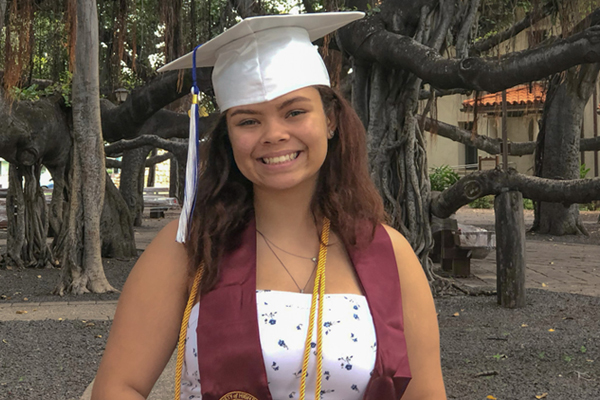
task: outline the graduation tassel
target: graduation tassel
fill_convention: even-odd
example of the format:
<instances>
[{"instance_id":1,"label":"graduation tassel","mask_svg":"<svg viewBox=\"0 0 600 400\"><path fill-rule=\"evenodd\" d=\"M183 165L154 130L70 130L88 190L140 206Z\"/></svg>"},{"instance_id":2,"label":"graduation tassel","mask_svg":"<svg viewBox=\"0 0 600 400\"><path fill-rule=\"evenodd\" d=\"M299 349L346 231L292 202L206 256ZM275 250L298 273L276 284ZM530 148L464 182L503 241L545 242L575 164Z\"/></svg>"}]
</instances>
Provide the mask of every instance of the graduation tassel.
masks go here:
<instances>
[{"instance_id":1,"label":"graduation tassel","mask_svg":"<svg viewBox=\"0 0 600 400\"><path fill-rule=\"evenodd\" d=\"M192 79L193 83L191 91L192 95L192 102L190 110L190 119L189 132L188 151L186 167L186 174L184 195L184 199L180 216L177 234L176 241L180 243L185 243L188 237L188 229L190 225L196 198L196 188L198 168L199 139L198 124L199 113L198 110L198 101L199 89L197 85L196 74L196 50L201 46L197 46L193 52L193 58Z\"/></svg>"}]
</instances>

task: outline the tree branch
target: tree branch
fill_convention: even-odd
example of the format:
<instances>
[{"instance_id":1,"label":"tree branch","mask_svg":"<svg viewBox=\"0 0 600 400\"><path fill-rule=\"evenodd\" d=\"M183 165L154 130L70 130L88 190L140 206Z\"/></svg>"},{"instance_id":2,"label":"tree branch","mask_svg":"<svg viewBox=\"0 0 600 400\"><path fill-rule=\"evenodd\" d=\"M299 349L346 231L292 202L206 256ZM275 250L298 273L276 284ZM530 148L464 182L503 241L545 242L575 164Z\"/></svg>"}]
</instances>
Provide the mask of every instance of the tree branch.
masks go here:
<instances>
[{"instance_id":1,"label":"tree branch","mask_svg":"<svg viewBox=\"0 0 600 400\"><path fill-rule=\"evenodd\" d=\"M163 149L176 154L187 151L187 143L179 143L169 140L164 139L154 135L144 135L130 140L122 140L104 147L105 153L107 156L119 154L126 150L134 149L143 146L150 145L154 147Z\"/></svg>"},{"instance_id":2,"label":"tree branch","mask_svg":"<svg viewBox=\"0 0 600 400\"><path fill-rule=\"evenodd\" d=\"M476 18L477 14L479 8L480 0L471 0L469 5L469 9L466 17L457 37L456 44L456 50L457 58L463 58L468 56L467 45L471 30Z\"/></svg>"},{"instance_id":3,"label":"tree branch","mask_svg":"<svg viewBox=\"0 0 600 400\"><path fill-rule=\"evenodd\" d=\"M187 139L189 136L189 117L187 113L182 114L163 109L154 114L139 130L139 135L155 135L165 139L174 138L183 138ZM197 125L201 138L205 132L210 131L216 122L221 116L217 113L208 116L199 118Z\"/></svg>"},{"instance_id":4,"label":"tree branch","mask_svg":"<svg viewBox=\"0 0 600 400\"><path fill-rule=\"evenodd\" d=\"M302 3L307 13L314 13L315 11L310 0L302 0Z\"/></svg>"},{"instance_id":5,"label":"tree branch","mask_svg":"<svg viewBox=\"0 0 600 400\"><path fill-rule=\"evenodd\" d=\"M439 52L440 52L443 47L448 31L452 22L454 18L455 10L455 1L443 1L442 5L438 12L440 13L439 18L440 22L437 27L435 31L428 42L428 46Z\"/></svg>"},{"instance_id":6,"label":"tree branch","mask_svg":"<svg viewBox=\"0 0 600 400\"><path fill-rule=\"evenodd\" d=\"M457 142L476 147L478 149L494 155L502 152L501 148L502 140L490 138L486 136L476 134L474 135L470 131L462 129L458 127L428 118L424 118L424 129ZM520 156L534 153L536 143L532 141L530 142L513 142L509 143L509 155L514 156Z\"/></svg>"},{"instance_id":7,"label":"tree branch","mask_svg":"<svg viewBox=\"0 0 600 400\"><path fill-rule=\"evenodd\" d=\"M423 129L438 135L466 145L474 146L478 149L493 155L502 153L502 143L501 139L495 139L485 136L476 134L473 141L473 136L472 132L460 128L443 122L420 116L416 116L419 120L423 119L424 124ZM526 142L509 142L508 149L508 154L512 156L520 156L533 154L536 146L536 141L528 141ZM600 150L600 137L586 138L580 140L580 151L596 151Z\"/></svg>"},{"instance_id":8,"label":"tree branch","mask_svg":"<svg viewBox=\"0 0 600 400\"><path fill-rule=\"evenodd\" d=\"M538 201L562 203L566 206L577 203L586 203L596 200L600 200L600 178L568 180L554 180L519 174L514 168L505 173L499 169L473 173L462 178L452 186L441 193L436 197L432 198L431 209L432 214L440 218L447 218L463 206L478 198L488 195L497 195L507 190L516 190L522 193L523 197Z\"/></svg>"},{"instance_id":9,"label":"tree branch","mask_svg":"<svg viewBox=\"0 0 600 400\"><path fill-rule=\"evenodd\" d=\"M110 158L106 158L105 161L105 167L108 168L122 168L122 162L118 160Z\"/></svg>"},{"instance_id":10,"label":"tree branch","mask_svg":"<svg viewBox=\"0 0 600 400\"><path fill-rule=\"evenodd\" d=\"M600 62L600 27L593 26L566 39L557 40L551 44L524 51L509 54L499 58L480 58L472 57L461 60L443 58L433 49L421 44L409 37L386 31L381 20L375 16L354 22L339 31L339 36L345 50L356 58L382 64L394 69L406 69L437 88L446 89L460 88L485 91L493 93L526 82L536 81L579 64Z\"/></svg>"},{"instance_id":11,"label":"tree branch","mask_svg":"<svg viewBox=\"0 0 600 400\"><path fill-rule=\"evenodd\" d=\"M157 164L165 161L173 157L173 153L163 153L165 154L158 155L151 157L147 158L145 162L145 167L151 167ZM105 164L106 168L122 168L122 162L118 160L110 158L105 158Z\"/></svg>"},{"instance_id":12,"label":"tree branch","mask_svg":"<svg viewBox=\"0 0 600 400\"><path fill-rule=\"evenodd\" d=\"M155 165L163 162L170 159L174 156L172 153L165 153L163 154L157 155L147 158L145 162L145 167L151 167Z\"/></svg>"},{"instance_id":13,"label":"tree branch","mask_svg":"<svg viewBox=\"0 0 600 400\"><path fill-rule=\"evenodd\" d=\"M184 70L180 75L180 71L170 71L159 75L149 83L133 91L122 105L116 106L107 101L102 101L102 128L104 139L110 142L122 139L130 139L140 135L139 130L151 117L165 106L188 94L192 84L191 77L191 70ZM211 78L211 68L197 68L198 85L201 91L207 91L212 87Z\"/></svg>"},{"instance_id":14,"label":"tree branch","mask_svg":"<svg viewBox=\"0 0 600 400\"><path fill-rule=\"evenodd\" d=\"M540 9L535 10L527 14L524 18L513 25L509 28L490 37L473 44L470 49L470 52L474 54L479 54L487 51L505 41L511 38L550 15L552 7L548 5Z\"/></svg>"}]
</instances>

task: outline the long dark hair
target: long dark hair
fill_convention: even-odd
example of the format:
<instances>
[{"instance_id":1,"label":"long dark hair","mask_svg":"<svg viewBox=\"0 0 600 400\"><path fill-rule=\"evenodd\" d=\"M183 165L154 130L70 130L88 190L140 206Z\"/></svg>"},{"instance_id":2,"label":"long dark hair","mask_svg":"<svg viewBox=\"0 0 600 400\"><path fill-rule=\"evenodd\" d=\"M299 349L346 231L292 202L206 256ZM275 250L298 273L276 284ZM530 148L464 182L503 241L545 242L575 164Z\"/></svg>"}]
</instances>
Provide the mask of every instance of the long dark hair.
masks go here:
<instances>
[{"instance_id":1,"label":"long dark hair","mask_svg":"<svg viewBox=\"0 0 600 400\"><path fill-rule=\"evenodd\" d=\"M311 202L311 209L317 221L324 216L330 219L332 228L347 248L360 245L371 240L376 227L385 217L382 200L370 177L367 164L366 133L361 121L348 102L334 90L325 86L317 86L327 117L336 119L337 127L334 137L328 141L327 155L319 173L316 191ZM219 265L223 254L239 246L241 234L253 216L253 184L241 174L234 161L232 148L228 137L226 119L223 114L216 125L204 139L200 151L200 173L197 185L197 198L186 245L192 274L204 262L204 273L200 288L203 293L209 291L217 282L219 275Z\"/></svg>"}]
</instances>

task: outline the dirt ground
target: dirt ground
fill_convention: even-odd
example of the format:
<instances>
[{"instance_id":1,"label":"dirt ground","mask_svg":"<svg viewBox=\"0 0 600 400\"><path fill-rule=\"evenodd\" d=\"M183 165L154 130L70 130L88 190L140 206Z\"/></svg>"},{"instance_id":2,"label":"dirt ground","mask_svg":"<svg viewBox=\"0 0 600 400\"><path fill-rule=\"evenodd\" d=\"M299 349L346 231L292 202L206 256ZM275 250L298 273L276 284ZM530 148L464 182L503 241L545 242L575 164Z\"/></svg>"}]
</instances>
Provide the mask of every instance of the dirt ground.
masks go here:
<instances>
[{"instance_id":1,"label":"dirt ground","mask_svg":"<svg viewBox=\"0 0 600 400\"><path fill-rule=\"evenodd\" d=\"M486 399L515 400L527 399L590 400L600 398L600 297L554 292L538 289L527 289L527 307L517 310L498 308L495 296L448 296L435 299L440 330L442 366L449 399L482 400ZM110 321L60 321L47 319L35 321L0 321L0 399L77 399L92 379L101 356L110 327ZM118 299L118 293L60 297L49 295L57 281L60 271L55 269L29 270L0 270L0 306L28 302L70 301L72 305L82 301ZM104 259L105 271L110 283L121 289L135 260L116 260ZM167 220L144 220L145 226L136 230L137 247L144 246ZM475 210L465 210L461 217L476 219L479 226L493 225L493 215ZM596 212L583 216L593 235L589 238L576 237L572 240L598 240L591 245L600 244L600 235L595 224ZM553 238L529 234L527 240L531 244Z\"/></svg>"},{"instance_id":2,"label":"dirt ground","mask_svg":"<svg viewBox=\"0 0 600 400\"><path fill-rule=\"evenodd\" d=\"M532 210L524 210L524 216L525 226L527 233L527 240L536 240L553 241L565 243L592 244L600 245L600 224L598 223L599 211L580 211L581 219L590 236L580 235L568 235L564 236L542 235L534 233L529 231L533 224L534 215ZM493 209L472 209L467 206L460 209L455 215L459 222L477 226L493 231L495 226L494 215Z\"/></svg>"}]
</instances>

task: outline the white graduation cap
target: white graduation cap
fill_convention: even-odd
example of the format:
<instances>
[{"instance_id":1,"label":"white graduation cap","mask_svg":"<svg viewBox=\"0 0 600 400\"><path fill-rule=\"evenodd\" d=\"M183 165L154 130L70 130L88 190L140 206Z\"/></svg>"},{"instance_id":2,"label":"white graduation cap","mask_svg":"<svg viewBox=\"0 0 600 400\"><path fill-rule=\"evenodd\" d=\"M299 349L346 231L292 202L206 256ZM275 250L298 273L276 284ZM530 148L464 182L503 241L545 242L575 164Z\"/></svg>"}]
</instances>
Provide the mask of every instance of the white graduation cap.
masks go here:
<instances>
[{"instance_id":1,"label":"white graduation cap","mask_svg":"<svg viewBox=\"0 0 600 400\"><path fill-rule=\"evenodd\" d=\"M188 156L186 170L186 182L184 199L177 237L177 242L186 242L187 230L195 201L198 153L197 110L197 101L198 90L195 80L195 67L204 67L213 66L212 81L217 103L221 112L233 107L269 101L300 88L316 85L330 86L329 76L323 60L312 42L353 21L363 18L365 14L361 12L333 12L292 15L274 15L253 17L245 19L228 30L185 55L160 68L158 72L171 70L192 68L194 85L192 91L194 98L192 103Z\"/></svg>"},{"instance_id":2,"label":"white graduation cap","mask_svg":"<svg viewBox=\"0 0 600 400\"><path fill-rule=\"evenodd\" d=\"M297 89L313 85L329 85L329 78L325 65L316 48L311 42L351 22L364 17L363 12L332 12L292 15L272 15L247 18L213 39L200 46L196 52L196 67L214 66L212 80L218 106L222 112L232 107L268 101ZM158 71L192 68L193 51L162 67Z\"/></svg>"}]
</instances>

